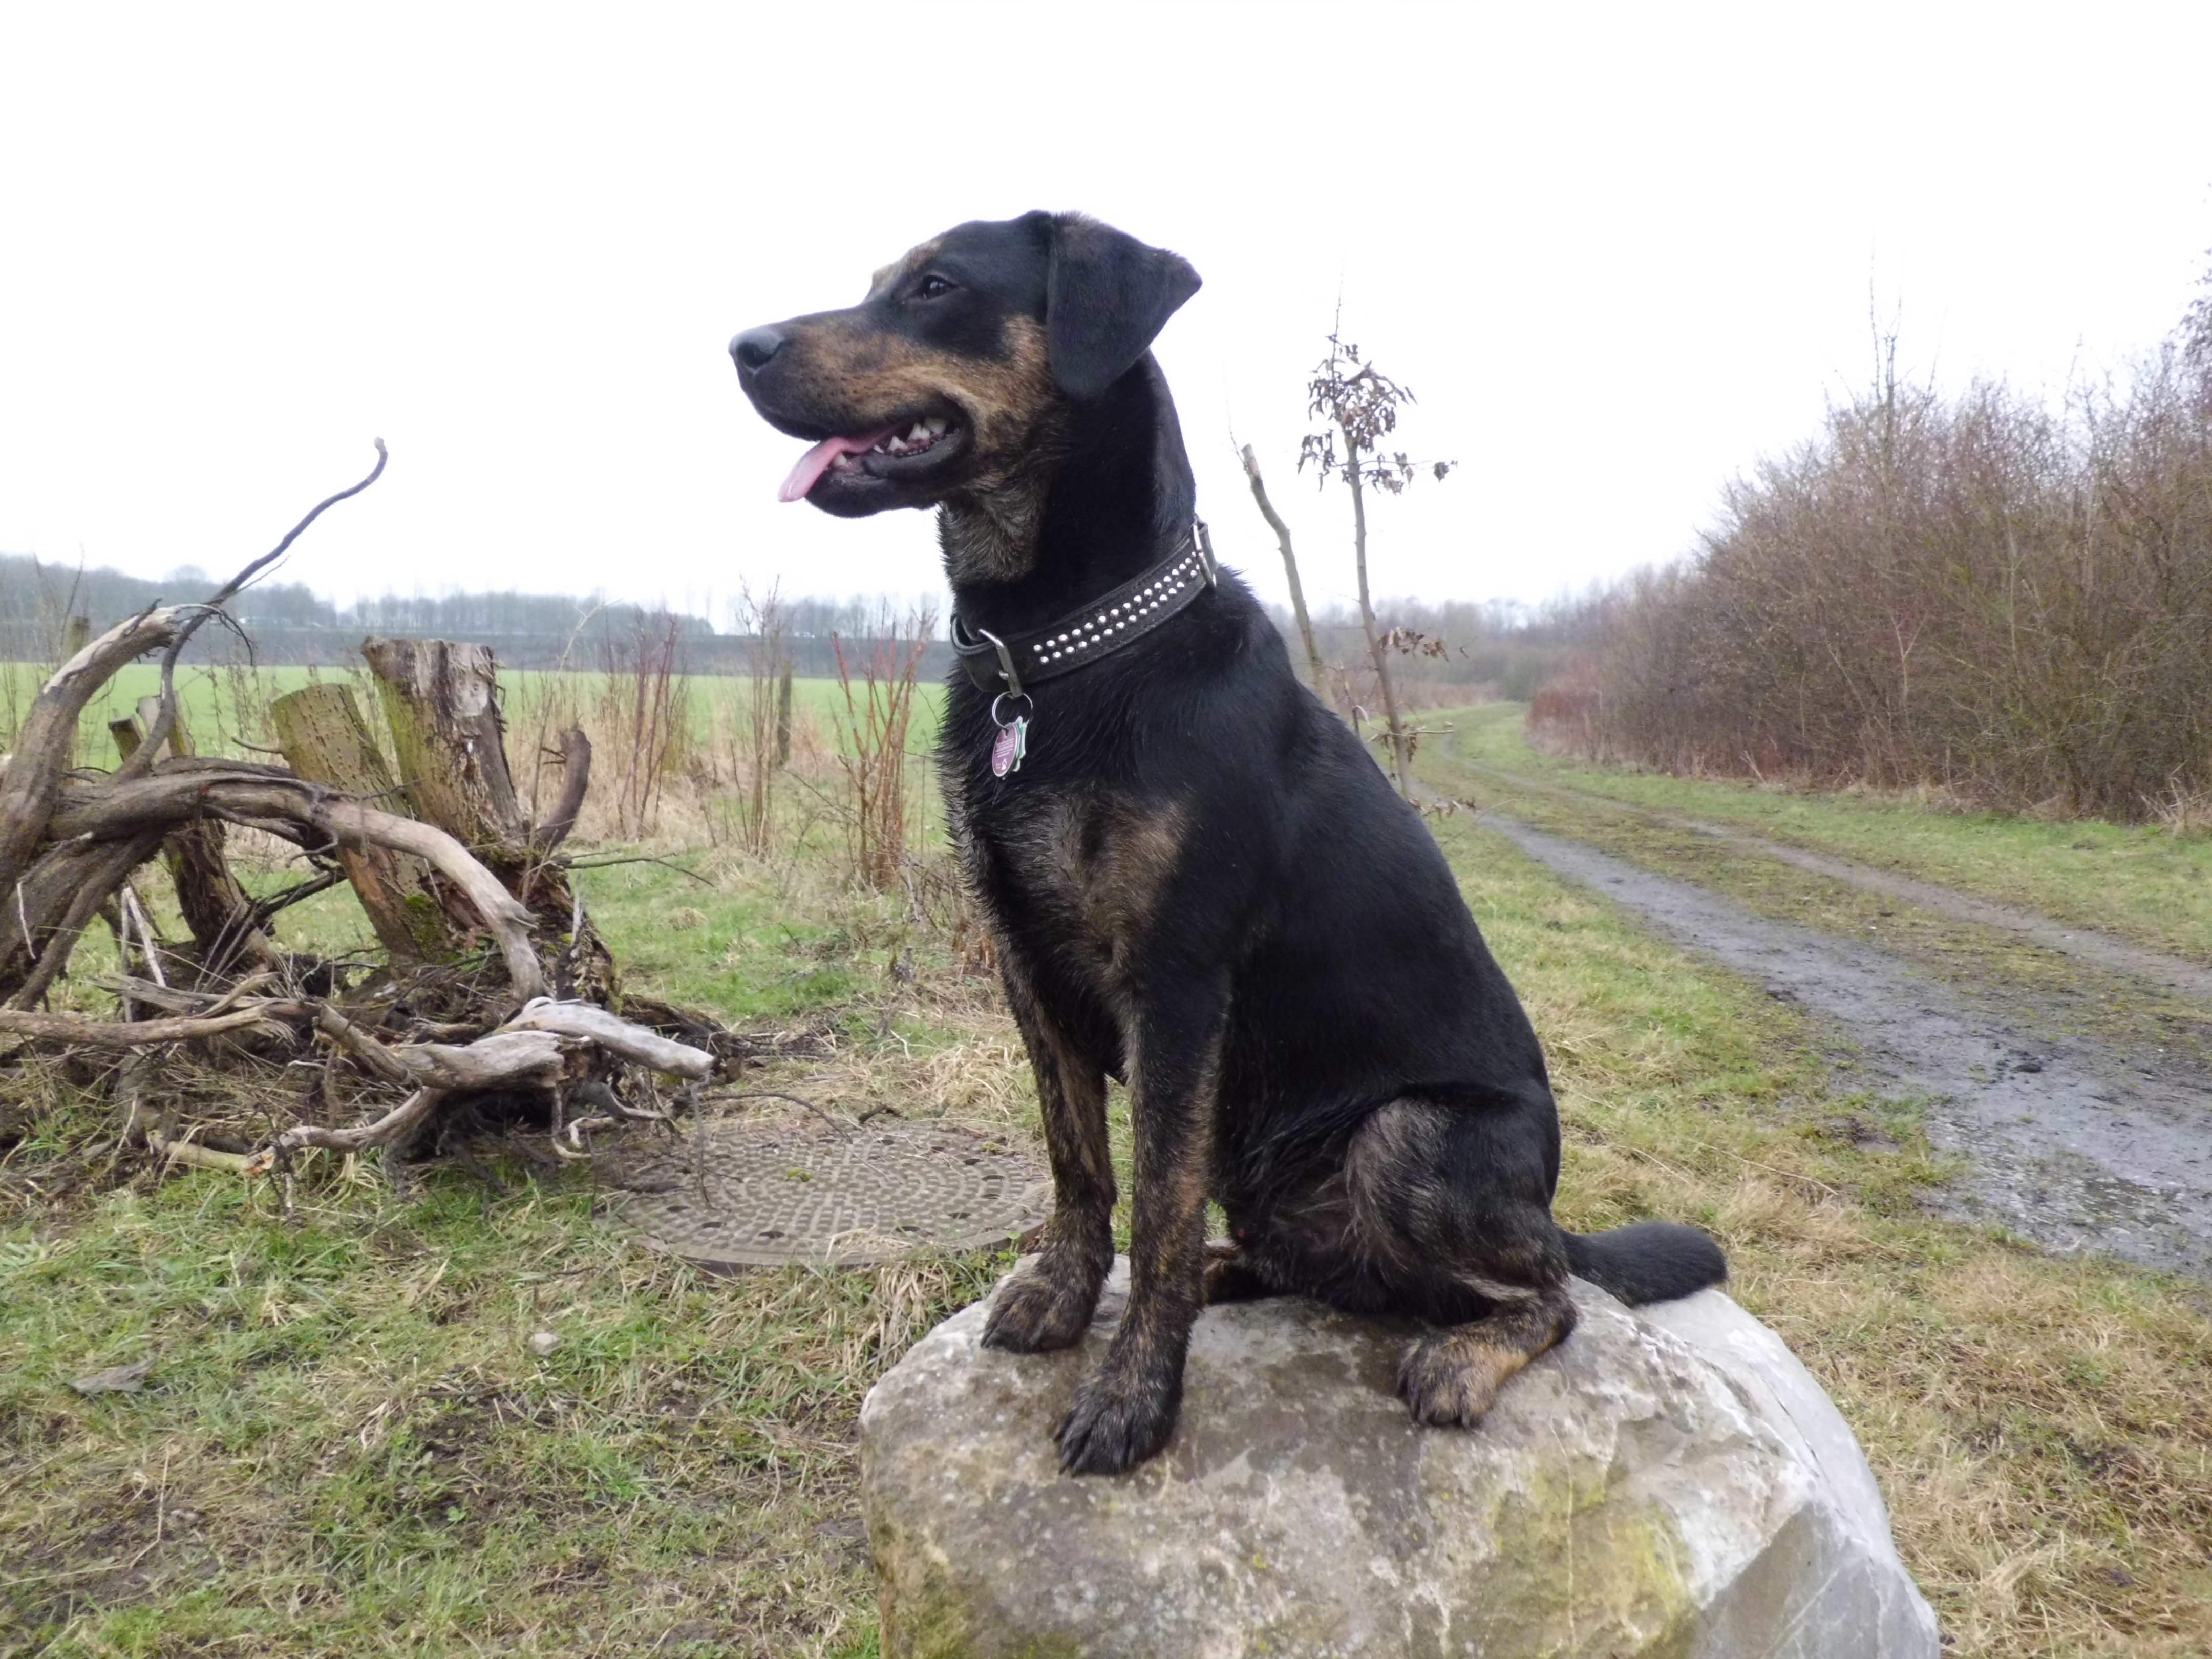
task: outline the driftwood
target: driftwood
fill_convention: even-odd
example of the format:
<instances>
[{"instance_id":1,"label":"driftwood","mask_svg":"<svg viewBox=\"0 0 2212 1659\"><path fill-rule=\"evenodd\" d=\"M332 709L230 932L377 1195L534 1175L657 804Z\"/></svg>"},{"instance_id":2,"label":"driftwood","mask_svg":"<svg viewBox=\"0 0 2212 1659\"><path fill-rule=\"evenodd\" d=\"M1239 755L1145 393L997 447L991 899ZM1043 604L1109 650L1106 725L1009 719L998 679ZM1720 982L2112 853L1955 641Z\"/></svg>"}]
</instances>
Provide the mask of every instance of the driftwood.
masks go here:
<instances>
[{"instance_id":1,"label":"driftwood","mask_svg":"<svg viewBox=\"0 0 2212 1659\"><path fill-rule=\"evenodd\" d=\"M44 838L58 799L70 750L83 708L121 667L155 649L166 646L176 636L179 612L172 608L153 608L112 628L66 660L39 693L18 731L5 774L0 774L0 894L12 893L24 878Z\"/></svg>"},{"instance_id":2,"label":"driftwood","mask_svg":"<svg viewBox=\"0 0 2212 1659\"><path fill-rule=\"evenodd\" d=\"M370 1122L339 1130L305 1123L283 1131L242 1172L263 1174L296 1152L312 1147L352 1152L399 1142L421 1127L448 1096L465 1091L521 1087L555 1089L596 1048L624 1058L652 1057L641 1062L673 1075L701 1079L709 1073L711 1057L591 1006L539 1000L507 1026L466 1045L419 1042L395 1048L378 1042L332 1009L325 1008L316 1020L319 1029L394 1082L404 1078L416 1085L404 1102ZM662 1116L622 1109L617 1099L617 1115L602 1121L611 1124L623 1116ZM579 1130L601 1120L584 1120L564 1127L572 1145ZM554 1131L556 1146L565 1129L556 1115ZM604 1085L586 1085L614 1099Z\"/></svg>"},{"instance_id":3,"label":"driftwood","mask_svg":"<svg viewBox=\"0 0 2212 1659\"><path fill-rule=\"evenodd\" d=\"M305 1011L298 1003L262 1002L213 1016L183 1016L124 1022L100 1022L62 1013L0 1009L0 1035L92 1048L131 1048L188 1041L258 1026L282 1030L276 1021L300 1017Z\"/></svg>"},{"instance_id":4,"label":"driftwood","mask_svg":"<svg viewBox=\"0 0 2212 1659\"><path fill-rule=\"evenodd\" d=\"M52 832L60 847L116 844L131 836L155 845L168 830L210 817L273 833L310 851L389 849L411 854L434 868L464 900L498 946L516 1002L544 994L545 979L530 937L533 917L481 863L441 829L371 808L278 769L240 763L178 760L143 780L93 783L71 780L63 806L50 816Z\"/></svg>"},{"instance_id":5,"label":"driftwood","mask_svg":"<svg viewBox=\"0 0 2212 1659\"><path fill-rule=\"evenodd\" d=\"M619 1057L663 1073L697 1082L712 1075L715 1063L714 1055L622 1019L590 1003L543 1000L532 1001L502 1029L511 1032L536 1031L554 1033L592 1042Z\"/></svg>"},{"instance_id":6,"label":"driftwood","mask_svg":"<svg viewBox=\"0 0 2212 1659\"><path fill-rule=\"evenodd\" d=\"M591 924L561 851L586 799L592 756L580 730L560 738L561 790L550 814L533 824L519 802L505 751L493 657L482 646L374 639L364 647L399 764L395 772L346 687L319 684L276 700L270 715L285 766L198 754L176 700L174 671L186 641L252 579L276 562L323 510L372 483L385 465L380 442L376 467L358 483L326 499L204 604L152 608L92 638L88 626L35 700L0 771L0 1042L124 1057L111 1071L126 1139L169 1163L252 1176L283 1169L307 1150L404 1152L432 1130L450 1103L497 1114L540 1102L562 1158L584 1157L587 1132L637 1121L666 1124L712 1074L742 1061L726 1031L662 1012L696 1047L614 1013L615 963ZM162 1087L165 1067L234 1066L242 1052L306 1087L301 1121L268 1133L258 1152L202 1145L171 1121L180 1091ZM280 950L270 921L288 905L344 882L360 901L382 948L380 962L313 963ZM72 765L78 716L119 668L158 650L161 691L110 727L119 763L107 775ZM90 920L105 915L117 938L121 971L89 981L117 998L118 1019L41 1007ZM229 826L265 832L302 849L317 872L257 901L231 870ZM163 945L131 883L156 855L166 862L191 941ZM648 1071L678 1080L673 1104L642 1077Z\"/></svg>"}]
</instances>

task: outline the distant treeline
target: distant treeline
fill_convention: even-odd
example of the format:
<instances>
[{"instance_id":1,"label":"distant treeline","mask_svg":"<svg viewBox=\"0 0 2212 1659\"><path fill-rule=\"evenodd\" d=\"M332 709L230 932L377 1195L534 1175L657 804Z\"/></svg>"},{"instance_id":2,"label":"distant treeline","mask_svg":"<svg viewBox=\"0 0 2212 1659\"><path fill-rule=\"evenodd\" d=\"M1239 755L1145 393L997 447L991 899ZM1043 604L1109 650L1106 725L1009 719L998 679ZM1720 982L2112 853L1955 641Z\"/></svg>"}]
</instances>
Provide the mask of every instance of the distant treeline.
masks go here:
<instances>
[{"instance_id":1,"label":"distant treeline","mask_svg":"<svg viewBox=\"0 0 2212 1659\"><path fill-rule=\"evenodd\" d=\"M1655 768L1944 787L1991 804L2131 818L2200 805L2212 787L2212 277L2166 345L2108 385L2078 389L2055 409L1997 384L1977 383L1954 398L1899 382L1887 363L1870 392L1832 410L1821 434L1730 486L1721 525L1691 558L1594 597L1562 621L1585 648L1537 700L1530 724L1539 739Z\"/></svg>"},{"instance_id":2,"label":"distant treeline","mask_svg":"<svg viewBox=\"0 0 2212 1659\"><path fill-rule=\"evenodd\" d=\"M344 665L357 660L361 640L372 635L459 639L489 644L505 665L519 669L602 669L634 653L641 639L673 641L686 672L742 673L750 668L754 640L748 630L720 630L705 617L626 603L507 591L439 595L386 595L340 605L300 583L267 583L248 589L228 609L252 638L255 659L270 665ZM50 662L58 659L68 616L84 615L101 629L152 604L189 601L214 592L222 579L188 566L155 581L106 568L76 569L20 555L0 554L0 660ZM873 637L886 615L880 600L805 598L781 602L788 656L800 677L826 677L836 672L833 635L848 641ZM234 660L243 647L224 631L210 627L197 635L190 655L210 662ZM950 648L939 640L925 657L924 671L936 675L950 665Z\"/></svg>"},{"instance_id":3,"label":"distant treeline","mask_svg":"<svg viewBox=\"0 0 2212 1659\"><path fill-rule=\"evenodd\" d=\"M268 583L251 588L229 608L252 638L255 659L270 665L348 665L356 660L361 640L369 635L461 639L490 645L508 667L603 669L631 660L643 641L672 647L685 672L747 673L759 648L744 604L733 603L720 630L707 617L630 604L512 591L371 598L341 606L301 583ZM1525 699L1557 665L1564 651L1558 618L1506 602L1430 604L1395 599L1378 606L1382 628L1401 629L1407 647L1394 657L1399 677L1411 686L1433 689L1427 703L1481 697ZM57 661L68 616L85 615L100 628L152 605L202 599L221 585L210 573L185 567L158 580L0 554L0 660ZM836 673L835 640L872 640L891 617L881 599L805 598L777 600L783 648L800 678L828 678ZM1356 611L1341 609L1316 617L1316 635L1332 673L1348 676L1357 693L1367 676L1365 641ZM191 655L206 661L235 661L244 648L223 629L204 629L196 636ZM939 636L926 651L923 674L938 678L951 667L951 649ZM1287 638L1295 636L1287 611L1274 617Z\"/></svg>"}]
</instances>

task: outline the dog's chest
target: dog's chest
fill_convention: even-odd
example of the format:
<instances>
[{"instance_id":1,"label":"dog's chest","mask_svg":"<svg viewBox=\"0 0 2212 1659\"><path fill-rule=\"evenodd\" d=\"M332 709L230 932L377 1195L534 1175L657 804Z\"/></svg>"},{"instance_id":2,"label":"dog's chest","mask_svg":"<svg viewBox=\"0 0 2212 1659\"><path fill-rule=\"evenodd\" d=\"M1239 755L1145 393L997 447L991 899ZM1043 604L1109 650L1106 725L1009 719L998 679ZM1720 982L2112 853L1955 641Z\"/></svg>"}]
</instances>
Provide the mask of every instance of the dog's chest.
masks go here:
<instances>
[{"instance_id":1,"label":"dog's chest","mask_svg":"<svg viewBox=\"0 0 2212 1659\"><path fill-rule=\"evenodd\" d=\"M1130 799L1069 787L974 805L963 817L970 873L1002 934L1018 948L1050 954L1062 963L1123 979L1146 938L1158 923L1183 849L1184 814L1176 805Z\"/></svg>"}]
</instances>

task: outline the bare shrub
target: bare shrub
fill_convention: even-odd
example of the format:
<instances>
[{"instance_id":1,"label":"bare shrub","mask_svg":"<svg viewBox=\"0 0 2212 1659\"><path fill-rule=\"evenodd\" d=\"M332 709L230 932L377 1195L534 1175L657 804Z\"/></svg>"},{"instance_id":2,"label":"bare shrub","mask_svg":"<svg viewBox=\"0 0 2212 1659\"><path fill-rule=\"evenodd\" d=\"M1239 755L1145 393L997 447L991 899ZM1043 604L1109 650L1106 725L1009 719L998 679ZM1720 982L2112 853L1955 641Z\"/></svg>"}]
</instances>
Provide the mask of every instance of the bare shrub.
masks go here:
<instances>
[{"instance_id":1,"label":"bare shrub","mask_svg":"<svg viewBox=\"0 0 2212 1659\"><path fill-rule=\"evenodd\" d=\"M732 608L734 623L746 640L744 687L738 716L734 771L742 774L734 812L740 843L757 857L772 850L775 775L790 760L792 665L789 646L789 617L777 586L773 585L760 597L744 586Z\"/></svg>"},{"instance_id":2,"label":"bare shrub","mask_svg":"<svg viewBox=\"0 0 2212 1659\"><path fill-rule=\"evenodd\" d=\"M927 605L900 613L886 603L881 605L871 638L850 641L833 634L842 709L833 716L837 730L836 756L849 793L840 815L846 830L848 872L856 882L880 890L902 885L902 866L918 823L908 796L909 739L922 655L935 633L934 611Z\"/></svg>"},{"instance_id":3,"label":"bare shrub","mask_svg":"<svg viewBox=\"0 0 2212 1659\"><path fill-rule=\"evenodd\" d=\"M684 619L666 612L637 617L626 634L608 636L602 646L602 674L589 726L595 741L594 776L616 813L617 835L641 836L654 831L669 775L684 766L692 752L692 683L685 672Z\"/></svg>"},{"instance_id":4,"label":"bare shrub","mask_svg":"<svg viewBox=\"0 0 2212 1659\"><path fill-rule=\"evenodd\" d=\"M1602 757L1662 768L1899 787L1929 785L1983 802L2136 819L2212 787L2212 320L2201 301L2183 331L2112 388L2082 388L2054 410L1990 382L1949 398L1899 379L1893 341L1884 341L1870 392L1832 410L1820 435L1729 486L1721 526L1685 564L1629 579L1602 605L1594 655L1531 709L1536 736Z\"/></svg>"}]
</instances>

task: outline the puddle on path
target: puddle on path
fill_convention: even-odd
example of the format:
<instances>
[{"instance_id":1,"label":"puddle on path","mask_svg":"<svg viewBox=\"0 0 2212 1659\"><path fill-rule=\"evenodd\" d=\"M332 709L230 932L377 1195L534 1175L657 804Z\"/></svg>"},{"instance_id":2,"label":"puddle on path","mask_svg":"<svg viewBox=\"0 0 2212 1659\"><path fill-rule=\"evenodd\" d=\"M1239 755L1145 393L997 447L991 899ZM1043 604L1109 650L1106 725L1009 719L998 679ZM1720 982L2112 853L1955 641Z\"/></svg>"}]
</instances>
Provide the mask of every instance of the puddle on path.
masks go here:
<instances>
[{"instance_id":1,"label":"puddle on path","mask_svg":"<svg viewBox=\"0 0 2212 1659\"><path fill-rule=\"evenodd\" d=\"M1887 1091L1927 1097L1930 1139L1966 1162L1966 1173L1946 1192L1946 1206L1962 1218L2001 1224L2057 1252L2105 1252L2155 1268L2212 1274L2212 1080L2147 1066L2097 1039L2061 1035L2058 1010L2041 1010L2025 994L2003 1013L1974 1008L1902 961L1866 945L1760 916L1692 883L1650 872L1573 842L1486 811L1477 818L1547 866L1644 915L1665 935L1840 1027Z\"/></svg>"}]
</instances>

